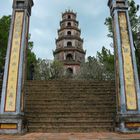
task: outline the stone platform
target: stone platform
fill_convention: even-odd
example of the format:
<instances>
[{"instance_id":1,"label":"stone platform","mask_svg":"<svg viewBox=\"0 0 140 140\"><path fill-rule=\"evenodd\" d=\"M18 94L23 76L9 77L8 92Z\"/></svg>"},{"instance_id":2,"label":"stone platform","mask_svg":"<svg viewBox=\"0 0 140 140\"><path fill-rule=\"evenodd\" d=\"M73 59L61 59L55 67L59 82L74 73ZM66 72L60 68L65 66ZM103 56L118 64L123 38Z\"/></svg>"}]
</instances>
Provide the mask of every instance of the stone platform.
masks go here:
<instances>
[{"instance_id":1,"label":"stone platform","mask_svg":"<svg viewBox=\"0 0 140 140\"><path fill-rule=\"evenodd\" d=\"M140 140L140 134L126 134L128 135L124 134L110 133L31 133L21 136L2 135L0 135L0 140Z\"/></svg>"}]
</instances>

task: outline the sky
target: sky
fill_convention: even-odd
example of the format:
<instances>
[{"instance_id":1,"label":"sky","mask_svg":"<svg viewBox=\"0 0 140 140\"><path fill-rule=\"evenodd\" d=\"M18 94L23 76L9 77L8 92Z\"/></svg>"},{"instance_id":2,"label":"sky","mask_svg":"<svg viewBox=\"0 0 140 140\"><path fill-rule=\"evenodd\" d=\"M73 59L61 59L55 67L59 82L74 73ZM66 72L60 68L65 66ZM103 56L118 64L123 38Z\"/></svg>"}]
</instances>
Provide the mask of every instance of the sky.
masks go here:
<instances>
[{"instance_id":1,"label":"sky","mask_svg":"<svg viewBox=\"0 0 140 140\"><path fill-rule=\"evenodd\" d=\"M81 37L84 38L84 48L87 52L86 57L89 56L96 56L97 51L101 51L102 47L103 46L104 46L109 49L110 49L114 50L110 47L112 40L107 37L108 32L107 28L104 24L105 20L106 17L110 16L110 12L108 7L107 4L108 0L63 0L65 1L59 0L34 0L34 6L32 9L32 13L30 21L30 25L31 41L35 42L34 43L34 47L33 50L37 57L45 59L53 59L53 51L56 47L55 43L55 39L58 37L57 32L57 31L60 27L61 14L67 10L67 9L74 10L77 14L77 19L79 22L79 27L81 30ZM4 15L10 15L12 12L12 0L0 0L0 18ZM135 0L136 3L140 5L140 0ZM137 14L140 15L140 12Z\"/></svg>"}]
</instances>

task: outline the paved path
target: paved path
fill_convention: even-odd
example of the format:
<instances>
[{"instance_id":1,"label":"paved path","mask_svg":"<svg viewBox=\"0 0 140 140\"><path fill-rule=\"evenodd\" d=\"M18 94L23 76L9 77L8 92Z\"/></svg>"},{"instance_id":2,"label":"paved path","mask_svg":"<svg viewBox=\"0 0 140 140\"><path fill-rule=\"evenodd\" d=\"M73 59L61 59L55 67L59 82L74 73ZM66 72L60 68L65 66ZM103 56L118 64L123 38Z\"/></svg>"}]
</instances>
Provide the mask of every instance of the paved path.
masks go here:
<instances>
[{"instance_id":1,"label":"paved path","mask_svg":"<svg viewBox=\"0 0 140 140\"><path fill-rule=\"evenodd\" d=\"M31 133L29 134L28 134L21 136L2 135L0 135L0 140L140 140L140 134L128 134L128 135L112 133Z\"/></svg>"}]
</instances>

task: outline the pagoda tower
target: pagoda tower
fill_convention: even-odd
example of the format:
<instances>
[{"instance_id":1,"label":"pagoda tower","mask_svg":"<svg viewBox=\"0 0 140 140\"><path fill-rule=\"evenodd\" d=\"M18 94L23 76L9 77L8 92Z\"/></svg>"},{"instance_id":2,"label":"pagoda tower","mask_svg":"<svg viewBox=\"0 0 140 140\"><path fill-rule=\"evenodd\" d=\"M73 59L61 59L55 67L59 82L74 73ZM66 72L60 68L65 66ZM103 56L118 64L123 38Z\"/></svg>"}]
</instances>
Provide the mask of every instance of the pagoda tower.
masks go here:
<instances>
[{"instance_id":1,"label":"pagoda tower","mask_svg":"<svg viewBox=\"0 0 140 140\"><path fill-rule=\"evenodd\" d=\"M64 68L66 73L75 74L76 74L79 72L80 68L80 64L83 62L85 62L85 57L86 51L83 50L83 39L81 39L81 30L77 27L79 26L79 22L76 20L77 14L70 10L66 11L62 15L62 20L60 23L60 28L58 31L58 37L56 40L56 48L54 52L53 51L54 57L54 59L59 61L63 63L64 64Z\"/></svg>"}]
</instances>

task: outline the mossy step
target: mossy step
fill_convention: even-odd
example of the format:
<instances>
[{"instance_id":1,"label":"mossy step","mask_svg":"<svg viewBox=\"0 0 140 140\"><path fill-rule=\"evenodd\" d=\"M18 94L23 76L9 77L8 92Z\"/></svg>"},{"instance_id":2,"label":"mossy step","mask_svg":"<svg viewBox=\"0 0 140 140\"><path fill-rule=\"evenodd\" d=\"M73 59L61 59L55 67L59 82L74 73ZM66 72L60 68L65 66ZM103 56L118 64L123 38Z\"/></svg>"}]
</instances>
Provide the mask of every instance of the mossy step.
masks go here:
<instances>
[{"instance_id":1,"label":"mossy step","mask_svg":"<svg viewBox=\"0 0 140 140\"><path fill-rule=\"evenodd\" d=\"M45 117L47 118L28 118L28 122L31 123L100 123L98 124L103 123L113 123L114 121L111 117L110 119L108 118L101 118L103 119L95 118L81 118L83 117L79 118L73 118L75 117L71 118L73 117L69 118L49 118Z\"/></svg>"},{"instance_id":2,"label":"mossy step","mask_svg":"<svg viewBox=\"0 0 140 140\"><path fill-rule=\"evenodd\" d=\"M112 127L114 124L111 122L30 122L29 120L28 125L33 126L43 127L44 125L45 127L52 126L57 126L57 127L61 126L59 127L64 126L74 126L72 127L77 126L82 127L83 126L87 126L98 127L102 126L107 127Z\"/></svg>"},{"instance_id":3,"label":"mossy step","mask_svg":"<svg viewBox=\"0 0 140 140\"><path fill-rule=\"evenodd\" d=\"M103 110L99 109L101 110L97 109L84 109L86 110L82 109L76 109L78 110L74 109L69 109L69 111L66 107L66 109L45 109L41 110L40 108L40 110L34 109L26 109L26 112L35 113L48 113L52 112L50 113L55 112L69 112L67 113L72 112L82 113L80 112L88 113L100 113L101 114L106 112L107 113L113 113L114 112L115 114L116 110L114 109L101 109Z\"/></svg>"},{"instance_id":4,"label":"mossy step","mask_svg":"<svg viewBox=\"0 0 140 140\"><path fill-rule=\"evenodd\" d=\"M53 105L49 106L45 105L47 106L38 105L34 106L36 105L29 105L31 106L26 106L29 110L29 108L32 109L90 109L88 108L97 109L113 109L117 108L114 106L110 106L106 105L108 106L102 105L99 106L99 105L94 106L96 105L78 105L80 106L76 105L58 105L60 106L56 105L52 106Z\"/></svg>"},{"instance_id":5,"label":"mossy step","mask_svg":"<svg viewBox=\"0 0 140 140\"><path fill-rule=\"evenodd\" d=\"M48 100L42 99L38 100L40 99L28 99L28 101L26 101L26 106L53 106L55 105L60 106L58 105L63 106L73 106L71 105L76 106L77 104L77 106L81 105L82 106L94 107L95 108L97 106L114 106L115 108L116 104L116 103L114 99L100 100L94 100L91 102L87 103L88 101L87 99L86 102L82 102L82 100L78 101L80 100L74 102L70 102L74 100L73 99L69 100L70 101L64 100L57 100L57 101L49 99Z\"/></svg>"},{"instance_id":6,"label":"mossy step","mask_svg":"<svg viewBox=\"0 0 140 140\"><path fill-rule=\"evenodd\" d=\"M28 126L28 131L31 132L42 132L53 133L57 133L64 132L62 133L66 132L65 133L69 132L67 133L74 132L85 132L83 133L88 132L107 132L114 131L114 128L110 126L100 126L96 127L92 126L81 126L83 127L75 126L63 126L59 127L53 126L48 127L42 126L41 127L35 126Z\"/></svg>"},{"instance_id":7,"label":"mossy step","mask_svg":"<svg viewBox=\"0 0 140 140\"><path fill-rule=\"evenodd\" d=\"M43 112L39 114L37 113L25 112L25 116L31 118L39 118L37 117L43 118L47 118L45 117L50 118L73 118L71 117L78 118L100 118L98 119L103 118L114 118L115 114L116 113L101 113L103 114L95 113L82 113L84 112L78 113L70 113L72 112L68 113L65 112L59 113L60 112L56 113L57 112L51 113L43 113Z\"/></svg>"}]
</instances>

